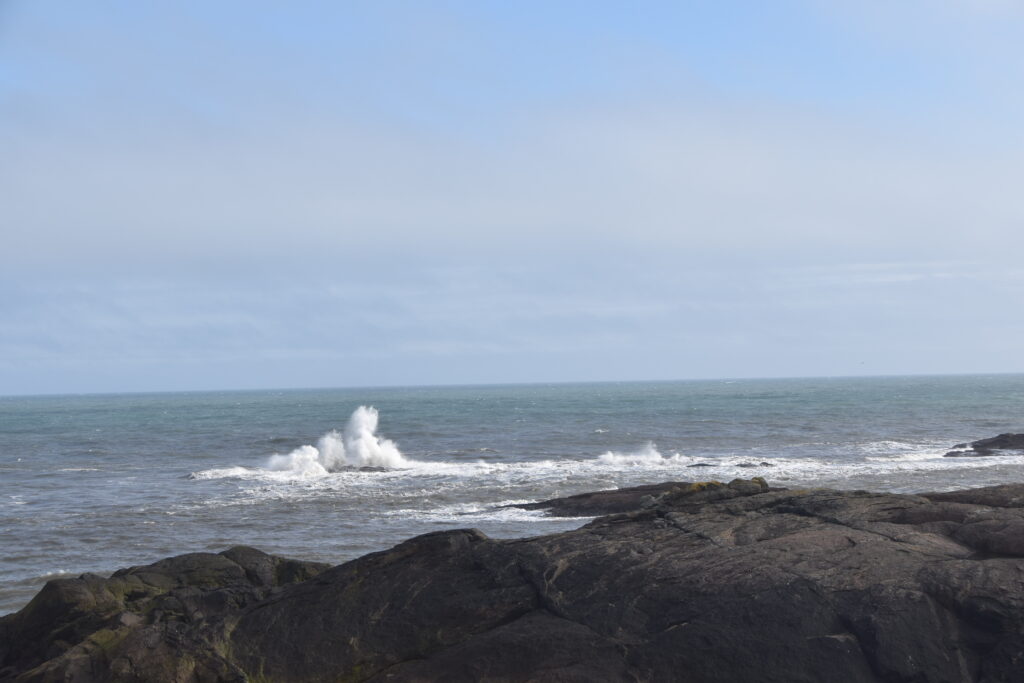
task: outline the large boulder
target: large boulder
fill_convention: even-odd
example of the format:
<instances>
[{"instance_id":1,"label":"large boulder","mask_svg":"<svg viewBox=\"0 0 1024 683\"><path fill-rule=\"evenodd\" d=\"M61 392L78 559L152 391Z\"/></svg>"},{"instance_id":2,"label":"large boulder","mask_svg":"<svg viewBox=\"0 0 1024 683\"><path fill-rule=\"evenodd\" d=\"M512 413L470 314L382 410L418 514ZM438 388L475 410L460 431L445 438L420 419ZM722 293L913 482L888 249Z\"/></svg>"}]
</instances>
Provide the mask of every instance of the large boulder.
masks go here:
<instances>
[{"instance_id":1,"label":"large boulder","mask_svg":"<svg viewBox=\"0 0 1024 683\"><path fill-rule=\"evenodd\" d=\"M0 619L0 679L32 681L480 681L889 681L1010 681L1019 678L1024 654L1024 484L947 494L905 495L819 489L787 491L752 482L647 488L632 509L598 518L578 530L528 539L496 540L470 529L429 534L327 570L237 549L221 555L185 556L103 578L91 576L52 582L21 612Z\"/></svg>"},{"instance_id":2,"label":"large boulder","mask_svg":"<svg viewBox=\"0 0 1024 683\"><path fill-rule=\"evenodd\" d=\"M218 651L206 633L212 628L221 628L241 608L265 598L281 586L305 580L326 569L328 565L278 558L249 547L239 546L218 554L195 553L169 558L150 565L123 569L106 578L91 574L50 581L22 611L0 618L0 680L77 681L125 681L246 680L242 671Z\"/></svg>"}]
</instances>

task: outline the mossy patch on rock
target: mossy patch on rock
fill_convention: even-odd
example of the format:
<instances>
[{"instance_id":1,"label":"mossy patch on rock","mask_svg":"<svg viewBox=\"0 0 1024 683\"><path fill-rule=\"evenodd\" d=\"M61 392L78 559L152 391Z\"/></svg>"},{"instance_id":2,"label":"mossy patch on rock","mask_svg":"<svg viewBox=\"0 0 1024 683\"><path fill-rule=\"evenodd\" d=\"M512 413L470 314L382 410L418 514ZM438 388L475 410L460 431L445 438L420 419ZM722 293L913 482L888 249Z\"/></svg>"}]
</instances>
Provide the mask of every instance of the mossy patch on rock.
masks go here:
<instances>
[{"instance_id":1,"label":"mossy patch on rock","mask_svg":"<svg viewBox=\"0 0 1024 683\"><path fill-rule=\"evenodd\" d=\"M696 492L720 488L724 486L722 482L711 480L709 481L695 482L690 485L684 490L688 492Z\"/></svg>"}]
</instances>

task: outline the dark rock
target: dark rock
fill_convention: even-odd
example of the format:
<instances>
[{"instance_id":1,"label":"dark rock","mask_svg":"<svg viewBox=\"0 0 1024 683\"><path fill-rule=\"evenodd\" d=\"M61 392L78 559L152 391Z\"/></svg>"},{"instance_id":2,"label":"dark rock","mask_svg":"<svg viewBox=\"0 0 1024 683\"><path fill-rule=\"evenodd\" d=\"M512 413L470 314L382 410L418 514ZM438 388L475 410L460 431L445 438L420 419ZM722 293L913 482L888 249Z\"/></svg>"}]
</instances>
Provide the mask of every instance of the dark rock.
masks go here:
<instances>
[{"instance_id":1,"label":"dark rock","mask_svg":"<svg viewBox=\"0 0 1024 683\"><path fill-rule=\"evenodd\" d=\"M209 622L219 622L244 606L266 597L274 588L307 579L326 569L328 565L277 558L252 548L239 546L219 554L195 553L166 559L150 565L116 571L109 579L86 573L77 579L51 580L22 611L0 618L0 680L46 680L186 680L190 675L202 680L242 680L240 670L214 651L199 627Z\"/></svg>"},{"instance_id":2,"label":"dark rock","mask_svg":"<svg viewBox=\"0 0 1024 683\"><path fill-rule=\"evenodd\" d=\"M939 493L927 493L922 495L933 501L958 503L999 508L1024 508L1024 484L1005 484L995 486Z\"/></svg>"},{"instance_id":3,"label":"dark rock","mask_svg":"<svg viewBox=\"0 0 1024 683\"><path fill-rule=\"evenodd\" d=\"M731 481L727 485L728 489L732 490L744 495L756 494L766 491L768 487L764 479L760 478L755 478L750 480L746 480L737 478Z\"/></svg>"},{"instance_id":4,"label":"dark rock","mask_svg":"<svg viewBox=\"0 0 1024 683\"><path fill-rule=\"evenodd\" d=\"M416 659L395 665L372 679L376 681L470 681L492 680L519 681L544 680L585 683L592 681L632 681L623 646L583 625L551 614L543 610L534 610L507 624L477 635L425 659ZM501 673L500 679L493 676L496 671Z\"/></svg>"},{"instance_id":5,"label":"dark rock","mask_svg":"<svg viewBox=\"0 0 1024 683\"><path fill-rule=\"evenodd\" d=\"M997 449L1024 450L1024 434L1004 433L998 436L973 442L970 444L974 448Z\"/></svg>"},{"instance_id":6,"label":"dark rock","mask_svg":"<svg viewBox=\"0 0 1024 683\"><path fill-rule=\"evenodd\" d=\"M530 510L539 509L547 510L552 516L593 516L635 510L642 507L642 500L649 496L653 499L667 492L678 488L691 486L691 482L669 482L603 491L591 492L533 503L507 506Z\"/></svg>"},{"instance_id":7,"label":"dark rock","mask_svg":"<svg viewBox=\"0 0 1024 683\"><path fill-rule=\"evenodd\" d=\"M763 478L756 477L751 480L736 479L726 485L716 481L702 482L670 482L586 493L534 503L510 505L522 509L544 509L552 516L579 517L613 514L655 507L664 501L671 500L678 502L688 498L695 502L706 502L764 490L768 490Z\"/></svg>"},{"instance_id":8,"label":"dark rock","mask_svg":"<svg viewBox=\"0 0 1024 683\"><path fill-rule=\"evenodd\" d=\"M1004 433L997 436L972 442L968 444L956 444L952 450L946 453L944 457L979 457L1008 454L999 451L1024 451L1024 434L1012 433Z\"/></svg>"},{"instance_id":9,"label":"dark rock","mask_svg":"<svg viewBox=\"0 0 1024 683\"><path fill-rule=\"evenodd\" d=\"M827 490L777 490L756 479L697 483L673 482L566 498L564 506L619 509L574 531L528 539L496 540L470 529L429 534L330 569L275 558L244 547L216 555L188 555L120 572L107 579L90 575L51 582L23 611L0 619L0 679L30 681L598 681L789 682L989 682L1019 680L1024 654L1024 484L946 493L907 495Z\"/></svg>"}]
</instances>

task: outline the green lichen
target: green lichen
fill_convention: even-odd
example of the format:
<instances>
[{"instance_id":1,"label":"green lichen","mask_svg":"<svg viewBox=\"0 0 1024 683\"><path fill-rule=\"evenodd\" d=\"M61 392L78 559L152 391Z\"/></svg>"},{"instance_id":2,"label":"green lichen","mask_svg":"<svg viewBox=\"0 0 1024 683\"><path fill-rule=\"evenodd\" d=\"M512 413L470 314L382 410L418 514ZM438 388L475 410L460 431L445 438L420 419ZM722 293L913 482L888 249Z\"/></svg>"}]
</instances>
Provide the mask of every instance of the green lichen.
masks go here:
<instances>
[{"instance_id":1,"label":"green lichen","mask_svg":"<svg viewBox=\"0 0 1024 683\"><path fill-rule=\"evenodd\" d=\"M713 480L691 483L687 490L689 492L696 492L713 489L720 488L724 486L721 482Z\"/></svg>"},{"instance_id":2,"label":"green lichen","mask_svg":"<svg viewBox=\"0 0 1024 683\"><path fill-rule=\"evenodd\" d=\"M363 667L361 664L357 664L348 671L344 673L337 679L338 683L357 683L367 678L363 672Z\"/></svg>"},{"instance_id":3,"label":"green lichen","mask_svg":"<svg viewBox=\"0 0 1024 683\"><path fill-rule=\"evenodd\" d=\"M124 641L128 634L127 629L119 629L115 630L103 628L95 632L88 637L86 642L90 643L100 649L103 653L109 657L114 650Z\"/></svg>"}]
</instances>

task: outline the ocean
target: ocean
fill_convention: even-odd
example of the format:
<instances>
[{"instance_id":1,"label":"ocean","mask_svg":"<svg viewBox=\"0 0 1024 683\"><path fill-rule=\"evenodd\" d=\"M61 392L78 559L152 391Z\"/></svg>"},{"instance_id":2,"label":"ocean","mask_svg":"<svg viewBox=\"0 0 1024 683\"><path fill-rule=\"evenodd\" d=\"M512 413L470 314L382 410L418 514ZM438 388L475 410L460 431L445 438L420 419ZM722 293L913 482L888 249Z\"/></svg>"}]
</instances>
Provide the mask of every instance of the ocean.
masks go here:
<instances>
[{"instance_id":1,"label":"ocean","mask_svg":"<svg viewBox=\"0 0 1024 683\"><path fill-rule=\"evenodd\" d=\"M48 579L88 572L104 573L185 552L220 551L241 543L286 556L337 563L390 546L411 536L441 529L475 527L496 538L538 535L577 527L585 520L552 518L504 505L594 490L671 480L723 480L761 476L776 486L863 489L909 492L946 490L1024 480L1024 456L943 458L953 444L1024 429L1024 375L787 379L53 396L0 398L0 614L20 609Z\"/></svg>"}]
</instances>

